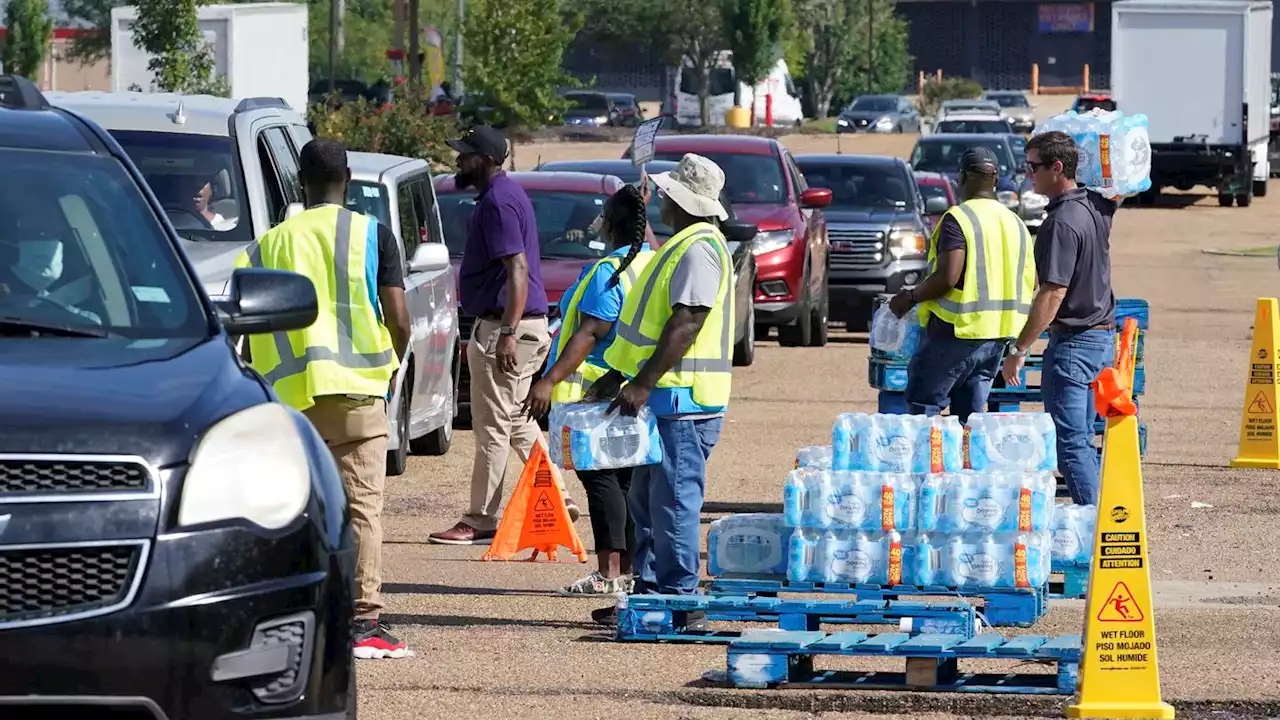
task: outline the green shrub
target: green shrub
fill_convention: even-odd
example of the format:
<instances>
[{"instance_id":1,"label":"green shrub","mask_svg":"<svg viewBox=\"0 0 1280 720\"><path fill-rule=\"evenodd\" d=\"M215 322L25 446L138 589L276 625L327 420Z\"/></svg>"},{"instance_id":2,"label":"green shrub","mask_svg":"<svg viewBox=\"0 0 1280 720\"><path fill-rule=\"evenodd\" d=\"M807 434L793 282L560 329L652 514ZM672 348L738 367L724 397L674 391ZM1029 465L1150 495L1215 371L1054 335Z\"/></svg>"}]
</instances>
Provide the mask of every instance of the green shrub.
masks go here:
<instances>
[{"instance_id":1,"label":"green shrub","mask_svg":"<svg viewBox=\"0 0 1280 720\"><path fill-rule=\"evenodd\" d=\"M343 103L339 108L324 104L314 105L309 112L310 120L315 124L315 135L342 141L350 151L375 152L427 160L436 171L453 166L453 153L444 142L459 133L453 116L432 116L426 109L426 91L410 89L406 83L393 90L394 103L380 106L361 101Z\"/></svg>"},{"instance_id":2,"label":"green shrub","mask_svg":"<svg viewBox=\"0 0 1280 720\"><path fill-rule=\"evenodd\" d=\"M935 117L943 101L957 99L976 99L982 96L983 90L982 86L976 81L966 78L945 78L941 80L931 80L926 82L918 102L919 110L922 115L928 117Z\"/></svg>"}]
</instances>

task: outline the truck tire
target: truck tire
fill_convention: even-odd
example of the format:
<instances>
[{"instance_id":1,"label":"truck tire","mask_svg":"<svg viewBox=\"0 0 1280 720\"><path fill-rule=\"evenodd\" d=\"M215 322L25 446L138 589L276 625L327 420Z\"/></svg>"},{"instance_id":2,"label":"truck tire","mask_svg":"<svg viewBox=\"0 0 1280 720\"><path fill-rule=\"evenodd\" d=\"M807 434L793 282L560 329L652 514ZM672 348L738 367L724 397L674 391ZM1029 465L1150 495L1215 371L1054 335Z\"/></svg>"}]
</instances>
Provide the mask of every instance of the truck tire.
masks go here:
<instances>
[{"instance_id":1,"label":"truck tire","mask_svg":"<svg viewBox=\"0 0 1280 720\"><path fill-rule=\"evenodd\" d=\"M1242 208L1251 206L1252 195L1246 193L1235 196L1235 201L1237 206Z\"/></svg>"},{"instance_id":2,"label":"truck tire","mask_svg":"<svg viewBox=\"0 0 1280 720\"><path fill-rule=\"evenodd\" d=\"M742 339L734 345L732 364L738 367L745 367L753 365L755 354L756 325L754 319L754 298L752 295L745 312L751 313L746 320Z\"/></svg>"},{"instance_id":3,"label":"truck tire","mask_svg":"<svg viewBox=\"0 0 1280 720\"><path fill-rule=\"evenodd\" d=\"M1221 207L1231 207L1233 200L1233 196L1229 195L1218 195L1218 205Z\"/></svg>"},{"instance_id":4,"label":"truck tire","mask_svg":"<svg viewBox=\"0 0 1280 720\"><path fill-rule=\"evenodd\" d=\"M1268 181L1262 181L1254 180L1252 183L1252 195L1256 197L1265 197L1268 189Z\"/></svg>"}]
</instances>

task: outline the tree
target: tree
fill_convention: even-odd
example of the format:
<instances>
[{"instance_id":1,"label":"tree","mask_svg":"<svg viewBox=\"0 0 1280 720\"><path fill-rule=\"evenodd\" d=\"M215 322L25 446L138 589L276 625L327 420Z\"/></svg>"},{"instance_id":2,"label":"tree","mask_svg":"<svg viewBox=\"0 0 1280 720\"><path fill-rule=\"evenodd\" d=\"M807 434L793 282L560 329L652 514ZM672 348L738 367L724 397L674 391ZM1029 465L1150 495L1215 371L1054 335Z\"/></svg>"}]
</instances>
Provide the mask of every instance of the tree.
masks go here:
<instances>
[{"instance_id":1,"label":"tree","mask_svg":"<svg viewBox=\"0 0 1280 720\"><path fill-rule=\"evenodd\" d=\"M7 33L0 58L3 63L5 72L33 78L38 76L53 34L54 20L49 14L47 0L9 0L4 16Z\"/></svg>"},{"instance_id":2,"label":"tree","mask_svg":"<svg viewBox=\"0 0 1280 720\"><path fill-rule=\"evenodd\" d=\"M558 93L559 87L578 87L577 81L562 69L562 59L565 49L583 23L582 16L564 12L559 0L470 0L464 22L463 78L469 95L475 94L474 100L492 108L494 122L518 128L533 128L545 125L566 108L568 103Z\"/></svg>"},{"instance_id":3,"label":"tree","mask_svg":"<svg viewBox=\"0 0 1280 720\"><path fill-rule=\"evenodd\" d=\"M672 50L683 71L694 70L699 78L698 90L702 127L710 125L710 102L711 72L725 44L724 38L723 19L718 7L711 3L669 0L664 9Z\"/></svg>"},{"instance_id":4,"label":"tree","mask_svg":"<svg viewBox=\"0 0 1280 720\"><path fill-rule=\"evenodd\" d=\"M776 0L719 0L725 39L733 55L733 63L736 76L741 82L754 89L759 82L768 76L778 58L784 26L780 3ZM735 91L736 105L742 104ZM752 118L754 118L754 98L753 94Z\"/></svg>"},{"instance_id":5,"label":"tree","mask_svg":"<svg viewBox=\"0 0 1280 720\"><path fill-rule=\"evenodd\" d=\"M214 61L199 27L197 15L197 0L133 0L138 16L131 26L136 47L152 56L147 69L153 73L153 87L159 91L192 94L199 93L227 95L225 79L214 75Z\"/></svg>"},{"instance_id":6,"label":"tree","mask_svg":"<svg viewBox=\"0 0 1280 720\"><path fill-rule=\"evenodd\" d=\"M853 15L853 67L844 75L840 88L842 95L851 98L863 94L898 93L908 86L914 61L908 50L908 23L895 14L895 0L852 0L855 11Z\"/></svg>"},{"instance_id":7,"label":"tree","mask_svg":"<svg viewBox=\"0 0 1280 720\"><path fill-rule=\"evenodd\" d=\"M797 23L808 40L805 56L804 84L813 103L816 117L828 117L832 98L846 77L853 62L856 0L797 0Z\"/></svg>"}]
</instances>

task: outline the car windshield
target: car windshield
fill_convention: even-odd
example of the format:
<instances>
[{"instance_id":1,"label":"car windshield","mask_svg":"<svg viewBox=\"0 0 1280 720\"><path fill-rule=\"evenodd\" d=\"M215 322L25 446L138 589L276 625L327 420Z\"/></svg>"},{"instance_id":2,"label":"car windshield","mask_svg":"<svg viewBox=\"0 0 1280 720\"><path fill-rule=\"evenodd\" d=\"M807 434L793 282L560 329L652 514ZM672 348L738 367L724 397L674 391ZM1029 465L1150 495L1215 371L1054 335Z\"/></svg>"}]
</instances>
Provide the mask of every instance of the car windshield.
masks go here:
<instances>
[{"instance_id":1,"label":"car windshield","mask_svg":"<svg viewBox=\"0 0 1280 720\"><path fill-rule=\"evenodd\" d=\"M897 102L896 98L877 97L864 97L856 99L850 106L849 110L855 112L891 112L897 109Z\"/></svg>"},{"instance_id":2,"label":"car windshield","mask_svg":"<svg viewBox=\"0 0 1280 720\"><path fill-rule=\"evenodd\" d=\"M917 186L922 197L926 202L931 199L936 198L940 198L949 202L949 199L946 188L938 184L934 184L918 183Z\"/></svg>"},{"instance_id":3,"label":"car windshield","mask_svg":"<svg viewBox=\"0 0 1280 720\"><path fill-rule=\"evenodd\" d=\"M533 206L541 248L541 256L552 258L599 258L609 254L608 246L599 234L600 218L607 196L601 193L591 193L543 190L525 190ZM444 192L438 195L439 210L446 244L454 256L461 256L466 245L467 227L476 202L474 192Z\"/></svg>"},{"instance_id":4,"label":"car windshield","mask_svg":"<svg viewBox=\"0 0 1280 720\"><path fill-rule=\"evenodd\" d=\"M734 93L736 89L736 78L732 68L717 67L710 71L710 95L716 96ZM699 95L701 84L699 72L696 68L686 66L681 70L679 93L687 95Z\"/></svg>"},{"instance_id":5,"label":"car windshield","mask_svg":"<svg viewBox=\"0 0 1280 720\"><path fill-rule=\"evenodd\" d=\"M195 287L173 245L132 177L115 158L95 155L0 149L0 218L0 316L13 321L84 329L88 332L142 339L199 338L208 334L208 320Z\"/></svg>"},{"instance_id":6,"label":"car windshield","mask_svg":"<svg viewBox=\"0 0 1280 720\"><path fill-rule=\"evenodd\" d=\"M1108 112L1115 111L1117 108L1115 101L1109 98L1079 98L1076 102L1075 111L1078 113L1083 113L1096 108Z\"/></svg>"},{"instance_id":7,"label":"car windshield","mask_svg":"<svg viewBox=\"0 0 1280 720\"><path fill-rule=\"evenodd\" d=\"M1007 136L1013 153L1014 167L1016 169L1023 168L1026 164L1026 149L1028 141L1025 136L1014 134Z\"/></svg>"},{"instance_id":8,"label":"car windshield","mask_svg":"<svg viewBox=\"0 0 1280 720\"><path fill-rule=\"evenodd\" d=\"M1008 133L1010 128L1006 121L994 118L989 120L941 120L933 130L937 133Z\"/></svg>"},{"instance_id":9,"label":"car windshield","mask_svg":"<svg viewBox=\"0 0 1280 720\"><path fill-rule=\"evenodd\" d=\"M989 96L988 100L996 103L1003 108L1025 108L1029 107L1029 103L1026 97L1020 94L1003 94L997 95Z\"/></svg>"},{"instance_id":10,"label":"car windshield","mask_svg":"<svg viewBox=\"0 0 1280 720\"><path fill-rule=\"evenodd\" d=\"M832 193L831 208L871 210L902 209L912 202L911 182L898 167L878 163L865 165L846 163L801 162L797 163L809 187L829 188Z\"/></svg>"},{"instance_id":11,"label":"car windshield","mask_svg":"<svg viewBox=\"0 0 1280 720\"><path fill-rule=\"evenodd\" d=\"M599 110L608 110L608 101L603 95L589 94L575 94L566 96L570 104L570 109Z\"/></svg>"},{"instance_id":12,"label":"car windshield","mask_svg":"<svg viewBox=\"0 0 1280 720\"><path fill-rule=\"evenodd\" d=\"M254 239L247 212L247 202L242 179L234 164L232 139L224 137L179 133L128 131L111 132L141 172L179 234L191 241L224 241L249 242Z\"/></svg>"},{"instance_id":13,"label":"car windshield","mask_svg":"<svg viewBox=\"0 0 1280 720\"><path fill-rule=\"evenodd\" d=\"M635 106L635 102L633 97L628 95L623 95L619 96L614 96L613 101L618 107L627 108L631 108Z\"/></svg>"},{"instance_id":14,"label":"car windshield","mask_svg":"<svg viewBox=\"0 0 1280 720\"><path fill-rule=\"evenodd\" d=\"M787 191L779 159L771 155L740 154L694 151L714 162L724 171L726 195L732 204L785 204L787 200ZM678 162L687 153L683 152L657 152L655 160Z\"/></svg>"},{"instance_id":15,"label":"car windshield","mask_svg":"<svg viewBox=\"0 0 1280 720\"><path fill-rule=\"evenodd\" d=\"M956 140L934 139L918 142L911 155L912 169L924 172L934 172L950 175L958 172L960 156L970 148L979 146L991 149L1000 161L1000 169L1001 175L1013 174L1014 162L1009 146L1003 137L993 135L990 140L960 139Z\"/></svg>"},{"instance_id":16,"label":"car windshield","mask_svg":"<svg viewBox=\"0 0 1280 720\"><path fill-rule=\"evenodd\" d=\"M349 183L346 207L351 210L373 217L389 228L394 227L391 219L387 192L384 186L378 183L353 180Z\"/></svg>"}]
</instances>

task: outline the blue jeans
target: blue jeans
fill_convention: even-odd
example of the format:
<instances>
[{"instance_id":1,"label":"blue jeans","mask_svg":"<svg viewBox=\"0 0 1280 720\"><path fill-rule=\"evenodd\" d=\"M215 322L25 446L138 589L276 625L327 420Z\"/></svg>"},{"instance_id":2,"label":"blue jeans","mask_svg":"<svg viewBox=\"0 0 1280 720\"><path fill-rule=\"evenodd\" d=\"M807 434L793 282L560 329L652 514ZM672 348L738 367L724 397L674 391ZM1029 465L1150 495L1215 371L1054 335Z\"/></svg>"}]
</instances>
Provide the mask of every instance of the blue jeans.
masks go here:
<instances>
[{"instance_id":1,"label":"blue jeans","mask_svg":"<svg viewBox=\"0 0 1280 720\"><path fill-rule=\"evenodd\" d=\"M1102 369L1115 363L1115 336L1113 330L1089 330L1076 333L1051 333L1048 345L1043 355L1042 394L1045 409L1054 419L1057 436L1058 465L1074 502L1080 504L1097 504L1100 484L1100 459L1093 443L1096 413L1089 383L1095 379Z\"/></svg>"},{"instance_id":2,"label":"blue jeans","mask_svg":"<svg viewBox=\"0 0 1280 720\"><path fill-rule=\"evenodd\" d=\"M926 335L910 362L905 393L908 411L913 414L937 415L950 404L952 414L964 423L971 412L984 412L993 381L999 371L1002 358L1007 344L1005 340L974 340Z\"/></svg>"},{"instance_id":3,"label":"blue jeans","mask_svg":"<svg viewBox=\"0 0 1280 720\"><path fill-rule=\"evenodd\" d=\"M698 586L701 511L705 492L707 461L721 434L723 418L689 420L658 418L657 425L663 446L663 458L660 464L638 467L634 470L629 495L629 508L635 527L635 552L632 563L636 579L634 593L693 594Z\"/></svg>"}]
</instances>

